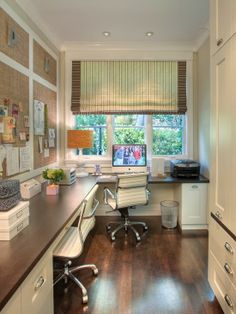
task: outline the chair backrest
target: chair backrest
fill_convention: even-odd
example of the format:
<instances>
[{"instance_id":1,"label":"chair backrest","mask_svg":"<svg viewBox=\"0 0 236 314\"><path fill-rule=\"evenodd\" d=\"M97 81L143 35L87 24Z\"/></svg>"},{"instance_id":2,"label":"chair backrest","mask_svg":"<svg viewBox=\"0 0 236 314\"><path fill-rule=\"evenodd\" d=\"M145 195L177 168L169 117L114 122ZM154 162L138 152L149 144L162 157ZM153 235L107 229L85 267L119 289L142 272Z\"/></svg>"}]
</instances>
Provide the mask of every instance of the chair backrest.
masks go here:
<instances>
[{"instance_id":1,"label":"chair backrest","mask_svg":"<svg viewBox=\"0 0 236 314\"><path fill-rule=\"evenodd\" d=\"M78 227L80 233L82 237L82 239L84 242L90 230L94 227L95 223L95 213L96 209L98 206L99 202L95 199L95 195L97 191L99 185L95 185L93 188L85 198L81 206L81 213L79 218Z\"/></svg>"},{"instance_id":2,"label":"chair backrest","mask_svg":"<svg viewBox=\"0 0 236 314\"><path fill-rule=\"evenodd\" d=\"M148 178L148 173L137 173L133 174L130 174L118 175L118 180L116 190L116 202L117 208L122 208L131 206L142 205L146 205L148 202L148 192L147 188Z\"/></svg>"}]
</instances>

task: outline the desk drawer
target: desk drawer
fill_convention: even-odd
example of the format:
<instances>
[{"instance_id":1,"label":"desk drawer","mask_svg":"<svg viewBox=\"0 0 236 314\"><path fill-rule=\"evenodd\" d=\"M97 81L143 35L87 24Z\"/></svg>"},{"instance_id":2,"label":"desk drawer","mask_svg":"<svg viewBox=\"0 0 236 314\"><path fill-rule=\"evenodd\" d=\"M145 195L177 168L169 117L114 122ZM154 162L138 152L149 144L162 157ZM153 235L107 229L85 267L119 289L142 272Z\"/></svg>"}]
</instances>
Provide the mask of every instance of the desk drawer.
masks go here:
<instances>
[{"instance_id":1,"label":"desk drawer","mask_svg":"<svg viewBox=\"0 0 236 314\"><path fill-rule=\"evenodd\" d=\"M221 306L224 313L227 314L235 314L236 312L236 290L234 286L230 281L226 275L224 271L211 251L210 250L209 257L209 281L212 288Z\"/></svg>"},{"instance_id":2,"label":"desk drawer","mask_svg":"<svg viewBox=\"0 0 236 314\"><path fill-rule=\"evenodd\" d=\"M52 257L51 253L47 253L39 262L31 272L23 283L22 286L22 313L39 314L53 314L53 272Z\"/></svg>"},{"instance_id":3,"label":"desk drawer","mask_svg":"<svg viewBox=\"0 0 236 314\"><path fill-rule=\"evenodd\" d=\"M209 236L209 244L210 250L211 250L221 266L229 280L236 286L236 243L223 229L212 217L210 217Z\"/></svg>"}]
</instances>

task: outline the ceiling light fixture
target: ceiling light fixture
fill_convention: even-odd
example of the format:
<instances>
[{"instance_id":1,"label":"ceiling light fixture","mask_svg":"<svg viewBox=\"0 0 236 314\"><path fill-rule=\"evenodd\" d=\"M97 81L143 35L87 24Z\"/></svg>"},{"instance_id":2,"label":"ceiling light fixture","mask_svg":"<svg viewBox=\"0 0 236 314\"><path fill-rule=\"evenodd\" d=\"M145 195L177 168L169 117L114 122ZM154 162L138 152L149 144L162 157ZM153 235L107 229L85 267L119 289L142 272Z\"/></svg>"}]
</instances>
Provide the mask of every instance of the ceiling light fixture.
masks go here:
<instances>
[{"instance_id":1,"label":"ceiling light fixture","mask_svg":"<svg viewBox=\"0 0 236 314\"><path fill-rule=\"evenodd\" d=\"M147 32L144 34L148 37L150 37L154 35L154 33L150 31L148 32Z\"/></svg>"},{"instance_id":2,"label":"ceiling light fixture","mask_svg":"<svg viewBox=\"0 0 236 314\"><path fill-rule=\"evenodd\" d=\"M103 34L105 37L108 37L112 34L110 32L106 31L104 31Z\"/></svg>"}]
</instances>

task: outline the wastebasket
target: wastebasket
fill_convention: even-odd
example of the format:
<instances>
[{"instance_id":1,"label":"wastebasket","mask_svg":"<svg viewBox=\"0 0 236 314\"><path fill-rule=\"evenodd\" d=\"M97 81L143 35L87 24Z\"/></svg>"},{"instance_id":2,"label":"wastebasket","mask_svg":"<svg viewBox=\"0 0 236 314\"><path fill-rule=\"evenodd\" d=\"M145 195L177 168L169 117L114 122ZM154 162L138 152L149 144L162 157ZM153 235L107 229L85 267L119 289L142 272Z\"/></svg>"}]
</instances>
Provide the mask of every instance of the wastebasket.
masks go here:
<instances>
[{"instance_id":1,"label":"wastebasket","mask_svg":"<svg viewBox=\"0 0 236 314\"><path fill-rule=\"evenodd\" d=\"M175 228L177 225L177 217L179 204L177 201L169 200L165 200L160 202L161 208L162 226L166 228Z\"/></svg>"}]
</instances>

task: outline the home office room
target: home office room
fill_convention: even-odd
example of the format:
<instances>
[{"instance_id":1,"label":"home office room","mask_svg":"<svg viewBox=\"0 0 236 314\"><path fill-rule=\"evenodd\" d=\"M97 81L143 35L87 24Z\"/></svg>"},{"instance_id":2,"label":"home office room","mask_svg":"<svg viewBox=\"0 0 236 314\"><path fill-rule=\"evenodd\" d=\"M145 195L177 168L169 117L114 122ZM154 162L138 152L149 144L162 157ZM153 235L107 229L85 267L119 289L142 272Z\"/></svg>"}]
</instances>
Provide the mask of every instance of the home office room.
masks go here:
<instances>
[{"instance_id":1,"label":"home office room","mask_svg":"<svg viewBox=\"0 0 236 314\"><path fill-rule=\"evenodd\" d=\"M234 162L235 108L236 91L232 85L236 77L236 2L229 0L185 0L111 1L105 0L77 1L1 0L0 5L0 274L0 314L86 313L101 314L224 313L236 313L235 255L236 243Z\"/></svg>"}]
</instances>

